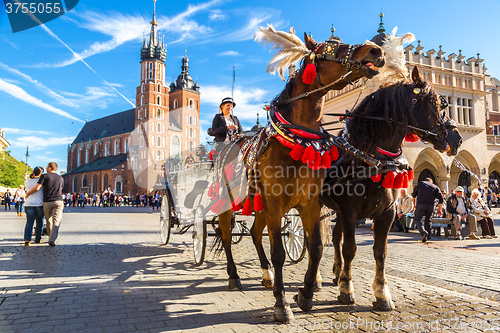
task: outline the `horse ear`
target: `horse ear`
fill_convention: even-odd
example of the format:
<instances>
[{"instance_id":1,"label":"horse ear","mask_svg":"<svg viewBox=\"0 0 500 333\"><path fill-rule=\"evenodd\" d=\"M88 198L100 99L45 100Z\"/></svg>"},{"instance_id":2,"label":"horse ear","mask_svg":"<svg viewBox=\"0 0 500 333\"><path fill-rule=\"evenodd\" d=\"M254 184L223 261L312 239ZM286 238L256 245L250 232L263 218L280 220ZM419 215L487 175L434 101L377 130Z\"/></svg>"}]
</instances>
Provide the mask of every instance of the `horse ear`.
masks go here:
<instances>
[{"instance_id":1,"label":"horse ear","mask_svg":"<svg viewBox=\"0 0 500 333\"><path fill-rule=\"evenodd\" d=\"M304 39L306 47L311 51L314 51L316 49L317 43L313 38L308 36L307 33L304 32Z\"/></svg>"},{"instance_id":2,"label":"horse ear","mask_svg":"<svg viewBox=\"0 0 500 333\"><path fill-rule=\"evenodd\" d=\"M423 80L421 76L417 66L415 66L412 71L412 79L415 84L418 85L423 83Z\"/></svg>"}]
</instances>

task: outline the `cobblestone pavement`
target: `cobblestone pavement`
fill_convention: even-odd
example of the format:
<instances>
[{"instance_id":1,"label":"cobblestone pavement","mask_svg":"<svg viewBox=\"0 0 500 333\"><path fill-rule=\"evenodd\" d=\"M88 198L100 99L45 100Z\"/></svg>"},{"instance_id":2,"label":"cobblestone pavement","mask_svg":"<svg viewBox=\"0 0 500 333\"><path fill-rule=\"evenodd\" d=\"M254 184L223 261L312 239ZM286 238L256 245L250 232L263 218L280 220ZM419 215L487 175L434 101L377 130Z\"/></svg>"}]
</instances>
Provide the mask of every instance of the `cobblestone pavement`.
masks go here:
<instances>
[{"instance_id":1,"label":"cobblestone pavement","mask_svg":"<svg viewBox=\"0 0 500 333\"><path fill-rule=\"evenodd\" d=\"M454 332L500 331L500 325L500 257L487 254L436 248L418 243L416 234L391 234L387 263L388 282L396 308L392 313L373 312L371 305L374 299L371 287L374 276L374 263L371 249L373 241L368 229L357 229L358 251L354 264L353 277L357 304L348 307L337 302L338 289L331 284L333 248L327 249L321 267L324 282L322 290L316 294L313 312L303 314L291 299L301 285L307 264L307 259L296 265L287 260L284 270L287 295L296 319L287 325L273 323L273 294L261 285L257 256L250 238L232 247L244 288L241 292L228 291L224 257L216 258L209 254L201 267L194 266L190 234L172 234L170 244L159 246L159 216L148 208L103 208L72 208L65 211L56 247L48 247L46 235L39 244L26 247L21 243L25 219L16 217L16 213L0 211L0 332L65 332L74 331L97 332L236 332L353 331ZM500 246L497 239L468 243L485 248Z\"/></svg>"}]
</instances>

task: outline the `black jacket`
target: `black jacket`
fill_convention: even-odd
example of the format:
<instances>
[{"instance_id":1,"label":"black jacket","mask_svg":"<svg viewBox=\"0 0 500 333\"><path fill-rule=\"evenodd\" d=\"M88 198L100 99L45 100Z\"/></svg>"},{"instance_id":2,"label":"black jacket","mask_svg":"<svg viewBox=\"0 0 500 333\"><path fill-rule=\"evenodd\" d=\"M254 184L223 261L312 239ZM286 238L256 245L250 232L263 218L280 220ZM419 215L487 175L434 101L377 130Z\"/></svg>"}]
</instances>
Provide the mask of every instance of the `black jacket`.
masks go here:
<instances>
[{"instance_id":1,"label":"black jacket","mask_svg":"<svg viewBox=\"0 0 500 333\"><path fill-rule=\"evenodd\" d=\"M223 113L218 113L220 114L216 114L213 120L212 127L208 129L207 134L214 137L216 142L224 142L228 131L226 122ZM240 122L236 116L230 116L237 127L236 133L242 133L242 128Z\"/></svg>"},{"instance_id":2,"label":"black jacket","mask_svg":"<svg viewBox=\"0 0 500 333\"><path fill-rule=\"evenodd\" d=\"M443 202L443 197L441 192L439 188L434 184L427 181L420 181L414 189L412 196L417 198L417 205L434 205L435 199L438 199L440 204L444 203Z\"/></svg>"}]
</instances>

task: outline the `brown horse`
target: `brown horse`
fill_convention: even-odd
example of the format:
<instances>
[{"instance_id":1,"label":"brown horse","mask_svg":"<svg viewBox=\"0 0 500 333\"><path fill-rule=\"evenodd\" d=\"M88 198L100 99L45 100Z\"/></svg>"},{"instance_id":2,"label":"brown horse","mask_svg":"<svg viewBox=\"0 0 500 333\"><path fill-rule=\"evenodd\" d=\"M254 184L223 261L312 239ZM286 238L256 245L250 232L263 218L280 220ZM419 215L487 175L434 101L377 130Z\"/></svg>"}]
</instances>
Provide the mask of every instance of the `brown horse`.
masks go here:
<instances>
[{"instance_id":1,"label":"brown horse","mask_svg":"<svg viewBox=\"0 0 500 333\"><path fill-rule=\"evenodd\" d=\"M312 308L313 286L316 278L323 249L320 231L320 206L318 197L325 177L325 171L335 154L328 151L329 147L322 146L327 135L319 130L322 116L322 97L331 89L341 89L350 83L364 77L370 78L378 74L378 69L384 65L384 51L372 42L354 46L341 43L334 35L324 43L319 44L305 34L304 52L299 57L288 46L290 40L298 39L293 33L273 32L279 36L263 37L264 41L276 44L282 54L288 52L289 57L274 68L282 75L284 66L290 64L290 59L303 59L302 65L294 78L290 79L282 93L271 104L271 121L260 134L260 146L250 145L250 153L246 153L245 140L238 142L237 146L242 147L244 159L247 168L253 169L253 175L258 175L255 181L249 181L250 188L255 191L248 196L242 211L245 215L245 206L253 202L256 211L254 224L252 228L252 237L258 253L265 280L271 279L269 263L264 253L262 242L263 229L267 226L271 247L271 258L275 272L273 290L276 301L274 308L275 321L288 322L294 317L285 296L282 271L285 255L282 243L282 217L292 208L296 208L302 219L309 252L309 262L304 281L304 288L300 288L296 297L298 304L303 311L308 311ZM228 210L219 215L222 243L227 259L227 271L229 275L229 289L241 290L241 284L231 252L231 222L232 212ZM236 156L234 149L228 148L221 152L220 161L224 161L226 156L230 156L229 161ZM284 133L288 128L291 132L288 136ZM221 162L225 168L228 163ZM282 43L276 40L287 40ZM298 147L302 143L306 147Z\"/></svg>"},{"instance_id":2,"label":"brown horse","mask_svg":"<svg viewBox=\"0 0 500 333\"><path fill-rule=\"evenodd\" d=\"M349 154L341 151L340 157L329 170L320 199L321 203L336 211L337 217L333 233L333 241L335 253L333 269L334 283L339 285L339 302L346 304L354 304L354 293L351 270L354 257L356 253L355 231L356 221L366 218L372 218L374 223L374 243L373 250L376 263L376 269L373 287L376 300L373 304L376 310L387 311L394 309L385 275L385 260L387 252L387 237L395 215L395 202L398 192L395 188L407 187L408 183L406 176L407 162L401 154L401 148L404 138L411 135L415 141L419 139L432 143L435 149L441 152L447 151L448 155L455 155L463 140L456 128L456 124L445 116L446 101L437 93L431 85L423 81L416 66L412 73L412 82L400 82L380 89L365 98L357 108L347 116L348 121L342 137L347 145L358 150L355 154ZM381 163L378 168L371 167L365 162L371 158Z\"/></svg>"}]
</instances>

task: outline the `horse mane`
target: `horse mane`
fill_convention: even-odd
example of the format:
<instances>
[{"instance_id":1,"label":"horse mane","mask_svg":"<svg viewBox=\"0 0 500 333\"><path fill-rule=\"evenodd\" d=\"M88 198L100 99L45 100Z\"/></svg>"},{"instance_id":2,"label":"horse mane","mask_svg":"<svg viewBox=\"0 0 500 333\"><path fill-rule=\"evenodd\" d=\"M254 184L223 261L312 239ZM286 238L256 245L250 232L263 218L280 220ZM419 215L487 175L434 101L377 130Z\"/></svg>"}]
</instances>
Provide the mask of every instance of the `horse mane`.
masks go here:
<instances>
[{"instance_id":1,"label":"horse mane","mask_svg":"<svg viewBox=\"0 0 500 333\"><path fill-rule=\"evenodd\" d=\"M284 71L291 65L299 61L311 52L300 38L295 35L293 26L289 32L279 31L275 30L269 23L267 28L260 27L260 31L256 33L254 40L265 45L272 44L271 50L278 50L270 62L266 71L274 75L277 71L281 79L285 82L284 75Z\"/></svg>"},{"instance_id":2,"label":"horse mane","mask_svg":"<svg viewBox=\"0 0 500 333\"><path fill-rule=\"evenodd\" d=\"M277 106L282 102L292 97L291 92L292 94L292 89L294 85L294 82L296 78L295 75L290 77L283 90L271 101L270 106L273 107ZM291 104L287 104L279 106L280 110L281 110L280 113L285 116L289 113Z\"/></svg>"},{"instance_id":3,"label":"horse mane","mask_svg":"<svg viewBox=\"0 0 500 333\"><path fill-rule=\"evenodd\" d=\"M384 86L366 97L352 113L347 125L349 143L359 149L369 154L374 153L377 146L381 142L381 138L388 138L389 134L395 137L402 137L406 134L408 124L414 123L414 119L411 104L411 91L409 88L412 84L401 81L394 84ZM424 82L421 91L420 98L428 98L431 92L431 86ZM383 117L384 121L362 118L357 116Z\"/></svg>"}]
</instances>

